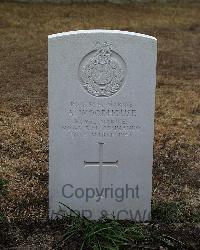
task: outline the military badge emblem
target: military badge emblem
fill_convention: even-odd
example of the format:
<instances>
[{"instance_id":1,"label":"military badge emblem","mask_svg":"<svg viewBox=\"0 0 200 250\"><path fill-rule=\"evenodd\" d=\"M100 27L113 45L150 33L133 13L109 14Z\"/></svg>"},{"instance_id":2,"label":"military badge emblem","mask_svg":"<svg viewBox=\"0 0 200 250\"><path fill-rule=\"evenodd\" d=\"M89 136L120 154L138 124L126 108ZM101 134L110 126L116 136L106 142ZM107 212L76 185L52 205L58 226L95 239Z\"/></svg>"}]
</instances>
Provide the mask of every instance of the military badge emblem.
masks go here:
<instances>
[{"instance_id":1,"label":"military badge emblem","mask_svg":"<svg viewBox=\"0 0 200 250\"><path fill-rule=\"evenodd\" d=\"M108 97L118 92L121 87L122 87L124 80L126 69L125 63L123 60L116 52L112 51L112 46L105 42L103 43L97 43L95 50L90 53L86 56L85 56L80 64L79 72L81 81L83 86L88 93L96 97Z\"/></svg>"}]
</instances>

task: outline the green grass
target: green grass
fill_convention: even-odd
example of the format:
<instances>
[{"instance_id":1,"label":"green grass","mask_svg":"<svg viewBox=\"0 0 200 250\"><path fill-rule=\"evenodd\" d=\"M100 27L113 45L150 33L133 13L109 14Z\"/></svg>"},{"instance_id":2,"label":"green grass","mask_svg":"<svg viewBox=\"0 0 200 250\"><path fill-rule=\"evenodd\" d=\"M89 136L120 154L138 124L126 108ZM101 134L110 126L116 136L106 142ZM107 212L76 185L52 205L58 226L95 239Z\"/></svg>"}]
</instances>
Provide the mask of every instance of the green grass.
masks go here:
<instances>
[{"instance_id":1,"label":"green grass","mask_svg":"<svg viewBox=\"0 0 200 250\"><path fill-rule=\"evenodd\" d=\"M153 203L152 210L152 218L154 221L158 221L164 223L169 223L180 222L184 221L185 217L184 205L185 204L172 202L172 203L154 204Z\"/></svg>"},{"instance_id":2,"label":"green grass","mask_svg":"<svg viewBox=\"0 0 200 250\"><path fill-rule=\"evenodd\" d=\"M2 213L4 212L0 210L0 222L6 221L5 220L6 218L4 213Z\"/></svg>"},{"instance_id":3,"label":"green grass","mask_svg":"<svg viewBox=\"0 0 200 250\"><path fill-rule=\"evenodd\" d=\"M7 192L7 186L9 182L8 180L4 179L0 179L0 197L6 194ZM0 207L0 222L5 220L6 216L5 218L5 215L1 209Z\"/></svg>"},{"instance_id":4,"label":"green grass","mask_svg":"<svg viewBox=\"0 0 200 250\"><path fill-rule=\"evenodd\" d=\"M200 221L200 216L199 207L198 207L195 209L191 210L191 208L188 208L184 202L170 202L172 203L153 204L152 207L152 220L157 223L163 223L167 224L174 223L183 223L187 222L194 223L199 223Z\"/></svg>"},{"instance_id":5,"label":"green grass","mask_svg":"<svg viewBox=\"0 0 200 250\"><path fill-rule=\"evenodd\" d=\"M55 249L64 249L67 245L70 249L70 243L74 248L74 241L78 245L73 249L88 250L108 250L131 249L134 245L135 249L139 249L142 245L144 248L151 245L155 247L155 245L160 246L166 247L168 249L191 249L189 245L189 248L185 243L159 231L154 229L154 224L146 223L147 224L133 222L129 221L123 221L111 220L104 218L100 220L96 221L89 220L84 217L80 217L80 215L70 208L64 204L60 203L63 206L68 210L70 210L72 215L56 214L62 217L62 222L58 221L60 225L64 225L63 228L64 233L63 233L61 238L56 244Z\"/></svg>"},{"instance_id":6,"label":"green grass","mask_svg":"<svg viewBox=\"0 0 200 250\"><path fill-rule=\"evenodd\" d=\"M4 195L5 194L7 190L6 191L7 188L7 184L8 186L9 181L4 179L0 179L0 195Z\"/></svg>"},{"instance_id":7,"label":"green grass","mask_svg":"<svg viewBox=\"0 0 200 250\"><path fill-rule=\"evenodd\" d=\"M120 247L128 246L132 242L136 243L139 242L144 241L147 235L143 229L139 224L133 223L128 222L123 224L116 220L100 219L102 220L96 221L88 220L87 218L81 217L74 211L67 206L63 204L61 204L73 212L73 216L64 216L64 219L66 219L66 225L65 232L62 237L62 238L57 244L57 249L62 249L68 242L77 240L80 244L80 250L86 249L103 250L107 249L112 250L117 250L122 248Z\"/></svg>"}]
</instances>

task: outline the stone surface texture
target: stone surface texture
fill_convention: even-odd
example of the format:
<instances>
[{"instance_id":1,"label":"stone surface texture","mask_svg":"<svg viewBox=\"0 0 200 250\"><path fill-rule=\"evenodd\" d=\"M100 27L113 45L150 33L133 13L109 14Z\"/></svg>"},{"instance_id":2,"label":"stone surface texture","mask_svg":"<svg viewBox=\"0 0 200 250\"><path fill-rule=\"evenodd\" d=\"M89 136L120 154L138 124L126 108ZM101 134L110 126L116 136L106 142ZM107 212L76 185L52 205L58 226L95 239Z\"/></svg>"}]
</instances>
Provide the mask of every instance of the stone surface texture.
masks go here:
<instances>
[{"instance_id":1,"label":"stone surface texture","mask_svg":"<svg viewBox=\"0 0 200 250\"><path fill-rule=\"evenodd\" d=\"M48 39L49 45L48 57L49 63L49 170L49 195L50 217L55 217L55 213L69 212L63 205L59 206L60 201L75 210L79 211L82 215L92 219L97 219L103 216L114 216L118 219L125 219L143 221L150 219L152 182L153 143L156 72L156 63L157 43L155 38L145 35L131 32L112 30L84 30L50 35Z\"/></svg>"}]
</instances>

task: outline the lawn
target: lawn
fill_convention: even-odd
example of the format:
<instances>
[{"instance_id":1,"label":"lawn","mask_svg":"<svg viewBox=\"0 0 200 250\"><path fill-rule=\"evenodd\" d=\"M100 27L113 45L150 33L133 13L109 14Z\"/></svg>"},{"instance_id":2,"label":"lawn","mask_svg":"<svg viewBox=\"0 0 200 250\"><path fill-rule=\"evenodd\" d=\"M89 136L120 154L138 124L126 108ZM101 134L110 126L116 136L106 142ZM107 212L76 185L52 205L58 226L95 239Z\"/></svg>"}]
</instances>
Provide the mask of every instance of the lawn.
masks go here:
<instances>
[{"instance_id":1,"label":"lawn","mask_svg":"<svg viewBox=\"0 0 200 250\"><path fill-rule=\"evenodd\" d=\"M44 249L51 249L60 238L70 221L50 223L47 218L48 212L48 133L47 92L47 38L49 34L72 30L100 28L125 30L138 32L154 36L158 39L158 51L156 105L153 179L152 223L147 225L141 225L148 238L144 246L153 249L165 249L171 244L172 249L181 249L181 245L176 248L176 244L181 243L183 248L199 249L200 245L200 154L199 150L200 108L200 4L126 4L122 5L106 4L32 4L0 3L0 141L0 248L13 247L19 246L19 249L33 249L37 247ZM64 249L80 249L79 240L72 238ZM139 249L139 245L143 246L145 239L138 241L134 239L134 243L129 243L126 249Z\"/></svg>"}]
</instances>

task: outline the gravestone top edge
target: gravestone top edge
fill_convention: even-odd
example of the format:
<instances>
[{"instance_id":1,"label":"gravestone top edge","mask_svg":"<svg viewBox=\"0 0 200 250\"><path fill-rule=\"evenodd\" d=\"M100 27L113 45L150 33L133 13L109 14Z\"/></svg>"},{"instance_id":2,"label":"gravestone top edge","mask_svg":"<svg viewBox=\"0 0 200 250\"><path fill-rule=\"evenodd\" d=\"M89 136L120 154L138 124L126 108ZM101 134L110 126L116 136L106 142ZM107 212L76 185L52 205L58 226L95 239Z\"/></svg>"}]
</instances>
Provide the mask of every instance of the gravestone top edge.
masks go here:
<instances>
[{"instance_id":1,"label":"gravestone top edge","mask_svg":"<svg viewBox=\"0 0 200 250\"><path fill-rule=\"evenodd\" d=\"M147 38L155 41L156 43L157 41L157 39L155 37L139 33L126 31L116 30L98 29L93 29L91 30L81 30L65 32L54 34L48 35L48 39L58 38L60 37L72 35L83 34L93 34L97 33L110 34L121 34L126 35L135 36L143 38Z\"/></svg>"}]
</instances>

